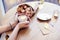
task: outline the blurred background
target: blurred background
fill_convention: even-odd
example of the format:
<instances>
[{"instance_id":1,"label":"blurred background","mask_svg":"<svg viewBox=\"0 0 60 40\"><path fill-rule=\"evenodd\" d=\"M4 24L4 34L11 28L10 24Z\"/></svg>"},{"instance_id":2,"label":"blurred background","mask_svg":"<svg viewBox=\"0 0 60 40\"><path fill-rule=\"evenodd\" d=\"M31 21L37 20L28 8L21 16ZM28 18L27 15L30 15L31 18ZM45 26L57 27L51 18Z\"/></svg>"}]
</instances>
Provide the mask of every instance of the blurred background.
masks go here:
<instances>
[{"instance_id":1,"label":"blurred background","mask_svg":"<svg viewBox=\"0 0 60 40\"><path fill-rule=\"evenodd\" d=\"M39 0L0 0L0 24L2 19L2 18L8 10L17 5L24 2L37 1L41 1ZM55 4L60 5L60 0L45 0L46 2L50 2Z\"/></svg>"},{"instance_id":2,"label":"blurred background","mask_svg":"<svg viewBox=\"0 0 60 40\"><path fill-rule=\"evenodd\" d=\"M2 1L2 3L4 7L5 12L6 12L11 8L14 6L16 6L16 5L21 3L24 2L36 1L40 1L41 0L1 0L0 3ZM46 2L50 2L55 4L59 4L58 1L60 0L45 0Z\"/></svg>"}]
</instances>

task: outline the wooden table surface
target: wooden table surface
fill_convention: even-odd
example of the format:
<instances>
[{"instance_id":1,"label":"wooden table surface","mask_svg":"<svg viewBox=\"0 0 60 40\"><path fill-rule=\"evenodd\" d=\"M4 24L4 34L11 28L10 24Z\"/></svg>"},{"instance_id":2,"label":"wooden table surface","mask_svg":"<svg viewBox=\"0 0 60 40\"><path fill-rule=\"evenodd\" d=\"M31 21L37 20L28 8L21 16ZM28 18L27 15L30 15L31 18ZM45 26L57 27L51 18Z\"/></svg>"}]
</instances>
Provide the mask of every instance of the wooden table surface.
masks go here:
<instances>
[{"instance_id":1,"label":"wooden table surface","mask_svg":"<svg viewBox=\"0 0 60 40\"><path fill-rule=\"evenodd\" d=\"M48 33L50 34L44 35L43 35L41 30L43 30L44 31L46 29L42 29L44 28L44 22L39 22L36 17L36 16L38 13L32 18L32 20L29 25L29 28L24 30L20 31L18 35L17 40L60 40L60 14L59 12L59 16L58 19L54 25L54 27L50 27L53 29L49 29L52 31ZM39 7L41 8L39 12L42 13L47 13L51 15L52 15L54 10L59 10L60 11L59 6L60 8L60 6L50 3L46 2L44 2L42 6L43 7ZM16 11L16 9L18 5L14 7L7 12L2 21L2 25L4 22L4 24L8 22L9 19L7 19L11 16L13 16ZM37 2L38 4L38 1L34 1L36 2L28 2L29 6L30 4L33 8ZM49 25L51 26L50 23ZM46 32L48 31L45 31L45 33ZM31 5L31 4L32 4L33 5ZM3 22L3 20L4 20L4 21ZM51 23L52 23L52 22L51 21Z\"/></svg>"}]
</instances>

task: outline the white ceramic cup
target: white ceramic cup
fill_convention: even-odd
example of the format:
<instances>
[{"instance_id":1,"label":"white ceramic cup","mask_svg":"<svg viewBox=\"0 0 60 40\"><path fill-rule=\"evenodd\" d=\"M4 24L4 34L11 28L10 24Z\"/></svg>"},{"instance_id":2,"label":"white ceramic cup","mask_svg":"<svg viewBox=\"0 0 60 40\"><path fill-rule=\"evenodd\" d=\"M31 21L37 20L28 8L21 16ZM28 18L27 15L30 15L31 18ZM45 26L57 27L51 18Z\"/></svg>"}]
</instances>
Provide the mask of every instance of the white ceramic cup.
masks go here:
<instances>
[{"instance_id":1,"label":"white ceramic cup","mask_svg":"<svg viewBox=\"0 0 60 40\"><path fill-rule=\"evenodd\" d=\"M27 21L27 16L26 15L22 15L18 17L19 22L23 22Z\"/></svg>"}]
</instances>

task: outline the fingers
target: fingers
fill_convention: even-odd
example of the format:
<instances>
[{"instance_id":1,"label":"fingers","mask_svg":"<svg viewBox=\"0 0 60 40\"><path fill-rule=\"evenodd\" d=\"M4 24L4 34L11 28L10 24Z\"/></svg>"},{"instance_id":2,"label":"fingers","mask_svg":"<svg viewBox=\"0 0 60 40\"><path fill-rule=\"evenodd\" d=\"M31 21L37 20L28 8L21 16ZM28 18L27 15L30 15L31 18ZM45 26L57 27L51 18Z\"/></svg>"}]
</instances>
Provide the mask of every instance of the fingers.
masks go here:
<instances>
[{"instance_id":1,"label":"fingers","mask_svg":"<svg viewBox=\"0 0 60 40\"><path fill-rule=\"evenodd\" d=\"M16 14L15 17L15 21L18 21L18 14Z\"/></svg>"},{"instance_id":2,"label":"fingers","mask_svg":"<svg viewBox=\"0 0 60 40\"><path fill-rule=\"evenodd\" d=\"M23 28L28 27L29 21L24 21L26 22L21 22L16 25L20 28Z\"/></svg>"},{"instance_id":3,"label":"fingers","mask_svg":"<svg viewBox=\"0 0 60 40\"><path fill-rule=\"evenodd\" d=\"M28 22L30 21L26 21L24 22L20 22L20 24L25 24L25 25L30 23Z\"/></svg>"},{"instance_id":4,"label":"fingers","mask_svg":"<svg viewBox=\"0 0 60 40\"><path fill-rule=\"evenodd\" d=\"M30 25L25 25L24 28L28 28L29 26Z\"/></svg>"}]
</instances>

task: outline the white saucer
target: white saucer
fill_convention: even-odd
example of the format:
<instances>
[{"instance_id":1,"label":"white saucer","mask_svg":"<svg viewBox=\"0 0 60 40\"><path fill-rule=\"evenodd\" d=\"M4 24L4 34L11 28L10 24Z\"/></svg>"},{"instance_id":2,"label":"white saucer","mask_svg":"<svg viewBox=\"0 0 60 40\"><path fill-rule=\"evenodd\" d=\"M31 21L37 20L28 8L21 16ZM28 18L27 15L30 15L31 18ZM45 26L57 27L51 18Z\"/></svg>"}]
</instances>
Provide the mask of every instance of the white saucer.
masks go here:
<instances>
[{"instance_id":1,"label":"white saucer","mask_svg":"<svg viewBox=\"0 0 60 40\"><path fill-rule=\"evenodd\" d=\"M39 13L38 15L37 13L37 18L41 20L47 20L51 19L51 15L50 15L46 13Z\"/></svg>"}]
</instances>

